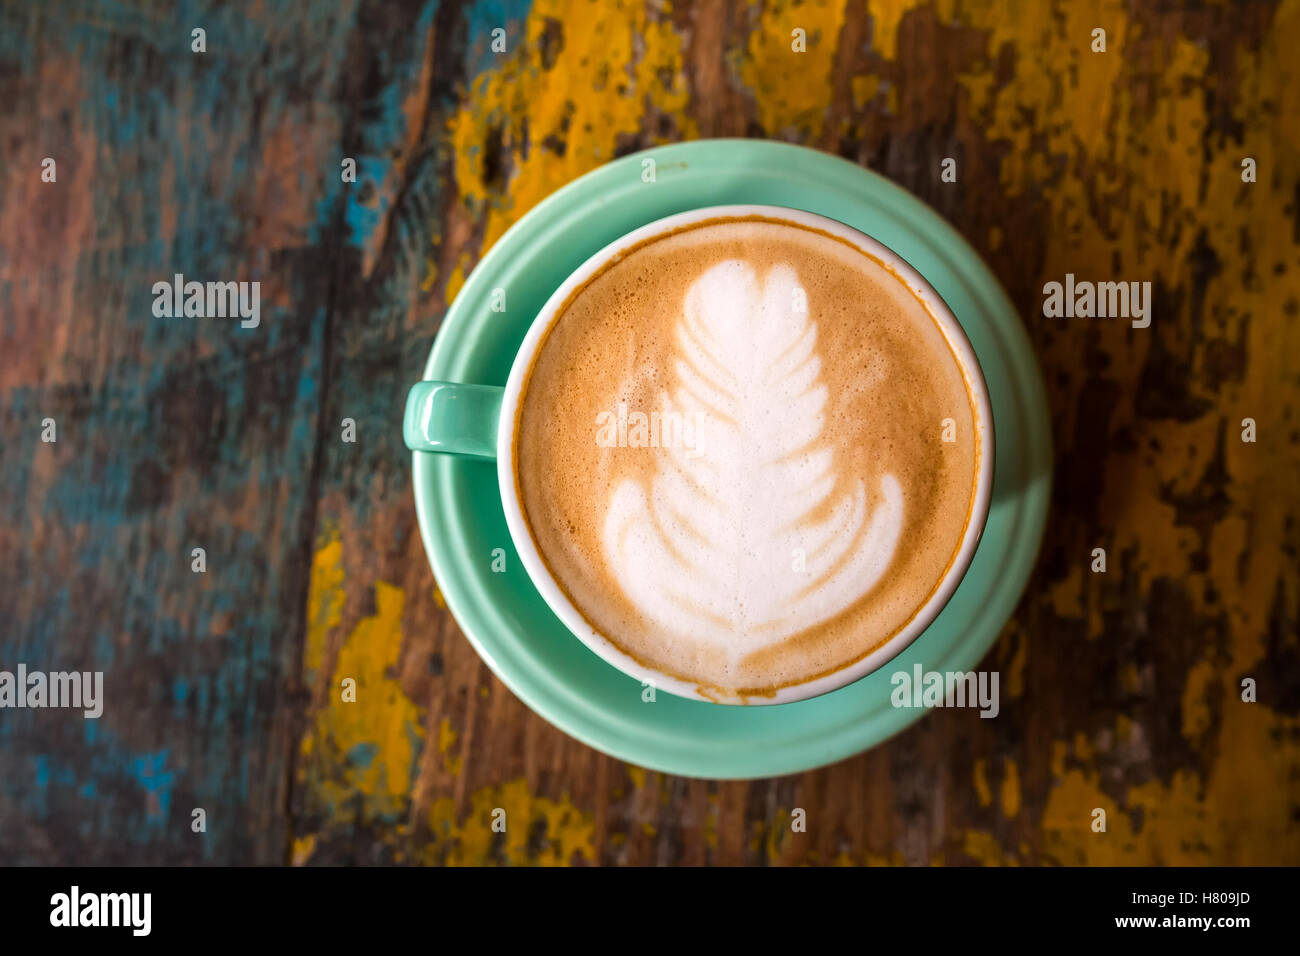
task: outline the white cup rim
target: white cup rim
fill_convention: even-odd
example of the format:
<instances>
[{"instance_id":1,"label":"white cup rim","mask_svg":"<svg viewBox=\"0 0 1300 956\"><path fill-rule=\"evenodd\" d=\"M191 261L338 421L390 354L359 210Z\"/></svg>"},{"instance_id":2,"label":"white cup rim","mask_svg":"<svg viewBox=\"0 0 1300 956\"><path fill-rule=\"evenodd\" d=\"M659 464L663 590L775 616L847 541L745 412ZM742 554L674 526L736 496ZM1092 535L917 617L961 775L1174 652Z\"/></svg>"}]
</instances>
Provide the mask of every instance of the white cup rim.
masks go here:
<instances>
[{"instance_id":1,"label":"white cup rim","mask_svg":"<svg viewBox=\"0 0 1300 956\"><path fill-rule=\"evenodd\" d=\"M653 687L693 700L727 704L784 704L819 696L862 679L898 655L928 628L956 591L975 554L987 517L993 484L994 434L991 403L979 361L959 321L929 283L897 253L870 236L829 217L781 206L745 204L703 207L664 217L623 235L596 252L564 280L534 318L516 354L503 394L497 438L497 475L508 528L525 570L549 607L578 639L615 668ZM974 416L979 458L973 500L960 545L940 584L900 630L861 658L830 673L799 683L782 686L767 695L719 700L716 691L659 671L633 658L594 628L570 601L541 556L523 512L514 473L514 431L523 386L537 352L559 311L572 294L619 254L664 233L712 220L756 217L826 232L875 259L907 286L934 319L954 355L965 381Z\"/></svg>"}]
</instances>

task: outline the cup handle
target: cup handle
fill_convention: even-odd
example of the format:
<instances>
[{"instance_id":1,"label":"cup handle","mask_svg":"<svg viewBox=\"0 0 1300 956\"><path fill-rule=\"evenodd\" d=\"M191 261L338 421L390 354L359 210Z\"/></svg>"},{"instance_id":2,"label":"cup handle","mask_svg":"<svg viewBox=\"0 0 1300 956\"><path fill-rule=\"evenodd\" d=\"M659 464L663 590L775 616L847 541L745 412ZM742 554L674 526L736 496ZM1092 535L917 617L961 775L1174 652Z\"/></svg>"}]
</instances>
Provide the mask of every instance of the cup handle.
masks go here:
<instances>
[{"instance_id":1,"label":"cup handle","mask_svg":"<svg viewBox=\"0 0 1300 956\"><path fill-rule=\"evenodd\" d=\"M494 386L436 381L421 381L410 389L405 408L403 430L405 444L413 451L445 453L487 459L495 459L498 427L504 388Z\"/></svg>"}]
</instances>

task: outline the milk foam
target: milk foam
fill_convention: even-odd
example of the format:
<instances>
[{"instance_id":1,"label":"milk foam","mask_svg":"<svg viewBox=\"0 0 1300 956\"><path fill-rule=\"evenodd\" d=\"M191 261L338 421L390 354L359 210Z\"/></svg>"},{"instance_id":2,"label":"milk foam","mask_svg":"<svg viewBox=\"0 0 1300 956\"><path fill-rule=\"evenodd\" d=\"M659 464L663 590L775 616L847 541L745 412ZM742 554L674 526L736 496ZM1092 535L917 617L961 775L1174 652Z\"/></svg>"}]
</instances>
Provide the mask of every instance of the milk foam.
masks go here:
<instances>
[{"instance_id":1,"label":"milk foam","mask_svg":"<svg viewBox=\"0 0 1300 956\"><path fill-rule=\"evenodd\" d=\"M785 263L774 266L761 278L747 262L729 259L712 267L689 288L676 337L678 390L661 395L665 409L699 417L704 425L696 448L658 448L658 469L648 488L630 478L613 491L603 526L604 557L629 599L645 617L672 634L703 641L733 660L794 635L839 613L870 591L891 563L902 529L905 495L894 474L883 474L870 506L863 480L849 481L849 490L828 503L837 482L833 449L821 443L828 389L821 383L816 331L794 269ZM821 521L810 516L827 503L832 511Z\"/></svg>"}]
</instances>

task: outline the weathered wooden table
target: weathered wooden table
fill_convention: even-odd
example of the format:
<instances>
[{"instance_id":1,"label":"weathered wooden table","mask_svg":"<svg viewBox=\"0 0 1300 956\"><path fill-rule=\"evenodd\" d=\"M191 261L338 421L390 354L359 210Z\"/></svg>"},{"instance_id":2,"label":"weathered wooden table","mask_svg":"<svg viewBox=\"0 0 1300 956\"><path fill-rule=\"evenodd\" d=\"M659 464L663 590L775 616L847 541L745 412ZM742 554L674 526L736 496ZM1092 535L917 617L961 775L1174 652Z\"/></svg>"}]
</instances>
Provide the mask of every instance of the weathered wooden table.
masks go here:
<instances>
[{"instance_id":1,"label":"weathered wooden table","mask_svg":"<svg viewBox=\"0 0 1300 956\"><path fill-rule=\"evenodd\" d=\"M1298 303L1300 296L1300 4L897 2L328 3L199 9L49 1L0 5L0 668L104 670L105 711L97 722L59 710L0 710L0 862L591 863L1300 863L1300 761ZM1022 313L1049 385L1057 447L1056 493L1040 565L1017 614L983 665L1003 673L1001 719L940 710L876 750L828 769L765 782L717 783L664 777L601 756L536 718L489 674L442 605L419 540L398 418L447 305L484 251L542 196L613 157L648 145L706 136L774 137L815 146L880 171L936 206L992 264ZM1066 276L1153 282L1153 323L1043 317L1043 284ZM153 283L187 279L261 282L260 320L156 316ZM348 674L365 690L355 706L326 691ZM491 832L492 808L508 810L508 833ZM791 832L793 809L807 811L807 833ZM1108 832L1092 832L1093 809L1107 811ZM1107 572L1093 573L1093 548L1106 549ZM341 179L345 157L357 159L356 183ZM943 159L956 159L957 182L942 180Z\"/></svg>"}]
</instances>

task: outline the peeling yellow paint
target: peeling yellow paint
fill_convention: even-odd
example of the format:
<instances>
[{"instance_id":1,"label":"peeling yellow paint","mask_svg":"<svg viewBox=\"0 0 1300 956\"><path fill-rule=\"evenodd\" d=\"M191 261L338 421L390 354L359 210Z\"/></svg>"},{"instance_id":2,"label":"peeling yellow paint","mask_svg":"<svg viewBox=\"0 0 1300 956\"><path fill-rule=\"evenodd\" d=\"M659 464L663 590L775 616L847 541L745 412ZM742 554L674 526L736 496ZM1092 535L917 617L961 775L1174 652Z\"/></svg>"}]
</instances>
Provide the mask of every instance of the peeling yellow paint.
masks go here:
<instances>
[{"instance_id":1,"label":"peeling yellow paint","mask_svg":"<svg viewBox=\"0 0 1300 956\"><path fill-rule=\"evenodd\" d=\"M1017 20L986 4L967 8L974 25L990 30L989 54L1010 43L1017 49L1015 77L1000 88L967 84L989 140L1008 142L1012 147L1002 159L1001 178L1009 198L1031 189L1042 196L1059 227L1048 234L1045 275L1111 275L1118 262L1126 276L1161 277L1176 288L1189 285L1192 247L1203 231L1233 281L1212 283L1204 307L1207 317L1247 310L1259 315L1298 293L1296 270L1242 287L1235 279L1250 272L1237 232L1248 223L1257 249L1291 247L1285 194L1271 198L1269 186L1244 190L1239 175L1240 146L1228 142L1206 163L1199 154L1206 124L1204 88L1214 83L1205 49L1185 38L1150 47L1162 79L1153 110L1135 106L1131 89L1118 82L1130 33L1123 5L1110 1L1093 10L1085 5L1030 5ZM1183 574L1198 543L1190 529L1174 527L1174 511L1159 501L1159 487L1185 475L1189 460L1206 460L1220 424L1208 415L1191 423L1162 423L1159 437L1164 450L1152 468L1135 469L1124 456L1112 456L1107 490L1124 490L1107 512L1124 536L1111 555L1110 573L1136 573L1146 588L1153 574ZM1266 390L1283 378L1272 357L1300 345L1294 329L1261 321L1248 325L1254 374L1239 389L1255 395L1254 408L1267 406ZM1284 4L1269 35L1257 63L1243 50L1242 77L1285 77L1284 46L1295 34L1296 3ZM1272 477L1294 472L1295 449L1237 444L1227 446L1255 482L1272 483ZM1234 594L1238 546L1226 541L1211 550L1213 576L1222 593ZM1150 338L1144 335L1116 359L1132 364L1116 375L1134 382ZM1080 589L1073 578L1052 589L1059 613L1073 617ZM1250 152L1266 166L1275 162L1279 135L1250 136ZM1254 526L1270 538L1252 542L1255 553L1276 549L1280 523L1262 520ZM1092 54L1087 47L1088 30L1100 22L1108 28L1108 53ZM1299 105L1294 83L1279 88L1278 116ZM1119 550L1135 546L1143 564L1132 569L1115 566ZM1248 130L1273 128L1269 117L1250 111L1238 118ZM1125 196L1141 207L1133 214L1106 218L1104 209L1126 207ZM1237 100L1245 105L1266 101L1263 91L1245 91ZM1149 230L1163 224L1174 240L1153 243ZM1162 315L1156 321L1184 322L1193 302L1181 302L1182 315ZM1247 583L1252 591L1273 586L1258 578ZM1066 160L1063 167L1044 167L1047 156ZM1108 177L1098 172L1109 164L1123 170ZM1214 534L1232 535L1232 522L1225 522ZM1283 495L1273 495L1271 508L1284 508ZM1052 82L1064 72L1070 83Z\"/></svg>"},{"instance_id":2,"label":"peeling yellow paint","mask_svg":"<svg viewBox=\"0 0 1300 956\"><path fill-rule=\"evenodd\" d=\"M740 70L745 88L753 93L759 122L770 135L792 130L814 138L823 130L839 35L845 15L843 2L827 0L808 0L798 3L787 0L770 0L763 5L759 21L749 36L747 54ZM803 29L806 39L806 52L794 52L794 29Z\"/></svg>"},{"instance_id":3,"label":"peeling yellow paint","mask_svg":"<svg viewBox=\"0 0 1300 956\"><path fill-rule=\"evenodd\" d=\"M895 850L890 855L882 854L868 853L864 855L864 864L867 866L899 866L904 865L905 859L900 851Z\"/></svg>"},{"instance_id":4,"label":"peeling yellow paint","mask_svg":"<svg viewBox=\"0 0 1300 956\"><path fill-rule=\"evenodd\" d=\"M452 754L452 749L455 745L458 738L456 731L452 727L449 719L443 718L440 723L439 728L438 750L444 761L444 768L451 775L458 775L462 768L462 756Z\"/></svg>"},{"instance_id":5,"label":"peeling yellow paint","mask_svg":"<svg viewBox=\"0 0 1300 956\"><path fill-rule=\"evenodd\" d=\"M1158 280L1175 289L1191 289L1197 242L1214 250L1223 280L1208 283L1202 302L1182 295L1167 314L1152 316L1172 348L1197 307L1209 338L1244 334L1251 374L1215 393L1201 391L1199 365L1189 369L1189 390L1215 408L1274 409L1286 358L1300 350L1296 324L1269 320L1279 302L1300 300L1300 271L1295 268L1290 186L1264 170L1293 169L1300 124L1278 120L1300 115L1300 83L1285 82L1300 28L1300 3L1284 0L1258 51L1240 48L1234 74L1243 85L1233 100L1241 137L1220 137L1204 157L1207 92L1222 81L1212 72L1206 45L1187 35L1142 45L1143 71L1157 77L1152 90L1122 81L1141 36L1124 3L1107 0L1097 4L1029 4L1015 18L993 3L962 4L962 20L987 33L987 56L961 80L986 140L1003 145L999 174L1006 198L1032 195L1057 228L1047 233L1042 276ZM1183 581L1191 612L1208 617L1203 580L1225 599L1232 623L1228 649L1233 670L1245 671L1258 662L1283 556L1286 510L1294 500L1280 484L1300 469L1296 445L1284 442L1241 443L1230 420L1224 450L1232 503L1249 495L1255 513L1249 529L1238 514L1212 525L1203 573L1188 562L1203 547L1195 530L1176 524L1176 510L1161 500L1166 487L1186 492L1208 466L1223 424L1218 414L1146 424L1131 410L1136 394L1125 394L1115 415L1139 423L1136 444L1158 439L1160 452L1149 460L1119 453L1108 458L1100 507L1118 537L1108 548L1108 572L1085 581L1090 560L1084 555L1048 596L1062 618L1084 617L1091 640L1105 639L1101 597L1120 575L1146 593L1157 576ZM1300 723L1260 708L1243 711L1232 688L1218 686L1226 662L1206 659L1194 666L1181 690L1182 735L1217 754L1205 782L1189 768L1167 780L1102 791L1096 753L1081 733L1073 738L1075 767L1058 769L1042 825L1053 855L1063 862L1189 863L1282 862L1297 842L1288 831L1284 778L1299 765L1292 740ZM1115 380L1138 382L1153 335L1134 330L1131 349L1108 349ZM893 5L881 5L874 47L890 52L889 31L902 17ZM1013 76L995 82L992 65L1006 45L1015 51ZM1128 718L1116 715L1117 736L1123 746L1144 746ZM1120 691L1142 692L1142 676L1132 664L1119 673ZM1091 808L1105 807L1112 823L1110 834L1092 834ZM1259 183L1242 184L1239 161L1248 154L1259 163ZM1097 25L1107 29L1107 53L1090 52L1090 30ZM1241 829L1249 805L1248 840L1230 841L1224 835ZM1219 694L1225 717L1216 727L1209 704ZM1063 336L1058 348L1075 349L1078 336ZM1284 597L1293 609L1297 597L1290 588ZM1257 319L1237 327L1242 312ZM1263 253L1269 269L1252 261Z\"/></svg>"},{"instance_id":6,"label":"peeling yellow paint","mask_svg":"<svg viewBox=\"0 0 1300 956\"><path fill-rule=\"evenodd\" d=\"M682 42L672 26L666 2L659 9L638 0L618 0L584 7L577 15L561 0L540 0L532 5L525 26L525 41L500 69L483 75L476 81L466 106L449 121L456 181L461 197L472 209L487 208L487 222L481 251L486 251L517 218L559 187L614 158L621 134L639 134L649 107L678 118L680 138L695 138L695 124L684 117L689 95L682 72ZM487 182L483 159L497 136L509 168L507 183ZM544 63L541 40L550 20L563 24L563 51L551 69ZM564 144L560 151L548 144L548 137Z\"/></svg>"},{"instance_id":7,"label":"peeling yellow paint","mask_svg":"<svg viewBox=\"0 0 1300 956\"><path fill-rule=\"evenodd\" d=\"M868 10L873 22L872 39L872 46L883 58L892 60L896 57L898 28L906 11L915 4L909 0L868 0Z\"/></svg>"},{"instance_id":8,"label":"peeling yellow paint","mask_svg":"<svg viewBox=\"0 0 1300 956\"><path fill-rule=\"evenodd\" d=\"M1001 806L1004 815L1009 818L1013 818L1020 812L1021 802L1019 775L1016 763L1008 759L1004 764L1004 772L1001 790Z\"/></svg>"},{"instance_id":9,"label":"peeling yellow paint","mask_svg":"<svg viewBox=\"0 0 1300 956\"><path fill-rule=\"evenodd\" d=\"M1017 865L1014 860L1006 855L993 834L983 831L968 829L965 834L962 850L983 865L992 866Z\"/></svg>"},{"instance_id":10,"label":"peeling yellow paint","mask_svg":"<svg viewBox=\"0 0 1300 956\"><path fill-rule=\"evenodd\" d=\"M1126 715L1117 715L1116 722L1116 732L1117 740L1122 743L1130 740L1132 736L1132 722Z\"/></svg>"},{"instance_id":11,"label":"peeling yellow paint","mask_svg":"<svg viewBox=\"0 0 1300 956\"><path fill-rule=\"evenodd\" d=\"M322 536L323 544L318 546L314 554L309 581L304 659L304 667L308 683L314 682L323 660L326 635L339 624L345 597L343 589L342 549L336 528L327 528Z\"/></svg>"},{"instance_id":12,"label":"peeling yellow paint","mask_svg":"<svg viewBox=\"0 0 1300 956\"><path fill-rule=\"evenodd\" d=\"M313 833L304 837L292 840L292 865L301 866L306 864L315 850L316 837Z\"/></svg>"},{"instance_id":13,"label":"peeling yellow paint","mask_svg":"<svg viewBox=\"0 0 1300 956\"><path fill-rule=\"evenodd\" d=\"M451 304L462 287L466 278L466 270L463 256L461 261L456 264L449 275L444 295L447 304Z\"/></svg>"},{"instance_id":14,"label":"peeling yellow paint","mask_svg":"<svg viewBox=\"0 0 1300 956\"><path fill-rule=\"evenodd\" d=\"M300 746L299 781L305 785L310 806L328 810L343 807L359 795L370 816L394 818L409 795L417 747L423 736L419 708L404 694L395 676L402 642L401 618L405 600L403 591L382 581L374 585L376 615L362 619L341 642L333 675L328 679L324 706L317 710ZM344 600L343 552L336 530L330 530L316 550L309 589L308 602L307 660L320 667L328 640L339 623ZM342 684L348 677L355 681L356 702L343 700Z\"/></svg>"},{"instance_id":15,"label":"peeling yellow paint","mask_svg":"<svg viewBox=\"0 0 1300 956\"><path fill-rule=\"evenodd\" d=\"M1242 703L1230 689L1224 695L1224 711L1220 734L1225 741L1275 740L1274 749L1234 746L1221 749L1205 780L1192 770L1177 770L1168 782L1153 780L1126 789L1121 805L1103 788L1099 771L1074 768L1061 773L1043 814L1044 850L1047 860L1064 864L1109 865L1226 865L1294 863L1294 837L1290 824L1291 774L1300 761L1300 739L1295 720L1280 717L1262 705ZM1094 833L1091 829L1093 808L1107 811L1107 833ZM1249 807L1249 823L1243 822L1242 807Z\"/></svg>"},{"instance_id":16,"label":"peeling yellow paint","mask_svg":"<svg viewBox=\"0 0 1300 956\"><path fill-rule=\"evenodd\" d=\"M1052 751L1050 761L1051 770L1054 777L1059 778L1063 776L1065 771L1065 763L1070 754L1070 748L1067 742L1058 740L1052 742Z\"/></svg>"},{"instance_id":17,"label":"peeling yellow paint","mask_svg":"<svg viewBox=\"0 0 1300 956\"><path fill-rule=\"evenodd\" d=\"M435 839L424 849L424 862L454 865L478 865L489 863L512 865L564 865L595 862L593 816L575 807L567 798L558 801L532 796L525 781L521 778L475 791L471 798L471 808L463 820L458 819L450 797L435 801L429 812L429 825ZM503 821L504 831L493 830L494 819Z\"/></svg>"},{"instance_id":18,"label":"peeling yellow paint","mask_svg":"<svg viewBox=\"0 0 1300 956\"><path fill-rule=\"evenodd\" d=\"M1085 762L1090 762L1094 759L1095 754L1086 734L1082 731L1077 731L1074 736L1073 746L1075 758Z\"/></svg>"},{"instance_id":19,"label":"peeling yellow paint","mask_svg":"<svg viewBox=\"0 0 1300 956\"><path fill-rule=\"evenodd\" d=\"M1212 662L1204 660L1194 666L1188 674L1182 701L1182 735L1190 741L1194 741L1210 729L1211 719L1208 697L1216 688L1219 672Z\"/></svg>"},{"instance_id":20,"label":"peeling yellow paint","mask_svg":"<svg viewBox=\"0 0 1300 956\"><path fill-rule=\"evenodd\" d=\"M878 94L880 87L880 78L873 75L860 75L852 78L850 83L855 109L862 109Z\"/></svg>"},{"instance_id":21,"label":"peeling yellow paint","mask_svg":"<svg viewBox=\"0 0 1300 956\"><path fill-rule=\"evenodd\" d=\"M376 613L361 620L342 641L325 705L316 712L301 745L298 777L309 815L324 814L326 819L320 832L295 836L291 855L295 864L307 861L338 823L348 834L359 810L365 823L381 824L399 862L406 857L402 848L420 833L408 824L415 767L423 741L421 710L405 695L396 677L402 643L403 591L381 581L374 585ZM562 864L594 861L592 817L566 800L557 801L531 796L523 779L474 790L466 818L458 820L451 797L437 798L429 808L427 841L420 846L419 862L463 864ZM308 657L321 662L340 622L344 599L343 553L337 530L331 528L317 545L309 590ZM450 774L461 773L461 758L452 755L459 736L445 717L439 724L437 750ZM349 675L357 681L357 703L343 702L339 683ZM493 831L493 809L505 811L505 833Z\"/></svg>"}]
</instances>

